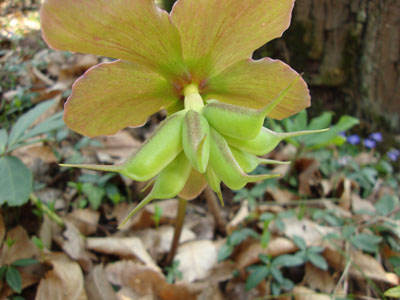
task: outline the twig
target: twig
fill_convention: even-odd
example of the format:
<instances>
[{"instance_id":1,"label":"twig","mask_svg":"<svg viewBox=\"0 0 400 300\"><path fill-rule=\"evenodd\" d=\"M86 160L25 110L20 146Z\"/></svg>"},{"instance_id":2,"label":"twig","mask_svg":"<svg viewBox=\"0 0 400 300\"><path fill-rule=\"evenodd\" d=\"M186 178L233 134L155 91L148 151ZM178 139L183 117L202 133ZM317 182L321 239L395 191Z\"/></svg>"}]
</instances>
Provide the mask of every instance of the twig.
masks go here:
<instances>
[{"instance_id":1,"label":"twig","mask_svg":"<svg viewBox=\"0 0 400 300\"><path fill-rule=\"evenodd\" d=\"M342 283L343 281L343 296L347 297L348 287L348 275L351 265L351 260L349 259L347 259L345 268L344 269L333 291L333 294L336 295L338 294L338 289L339 287ZM350 246L348 241L346 241L345 246L345 252L346 254L349 252L349 248Z\"/></svg>"},{"instance_id":2,"label":"twig","mask_svg":"<svg viewBox=\"0 0 400 300\"><path fill-rule=\"evenodd\" d=\"M171 265L174 259L179 244L180 236L182 231L186 210L187 200L180 198L179 199L177 211L177 215L175 221L175 226L173 239L170 250L166 259L165 263L167 266Z\"/></svg>"}]
</instances>

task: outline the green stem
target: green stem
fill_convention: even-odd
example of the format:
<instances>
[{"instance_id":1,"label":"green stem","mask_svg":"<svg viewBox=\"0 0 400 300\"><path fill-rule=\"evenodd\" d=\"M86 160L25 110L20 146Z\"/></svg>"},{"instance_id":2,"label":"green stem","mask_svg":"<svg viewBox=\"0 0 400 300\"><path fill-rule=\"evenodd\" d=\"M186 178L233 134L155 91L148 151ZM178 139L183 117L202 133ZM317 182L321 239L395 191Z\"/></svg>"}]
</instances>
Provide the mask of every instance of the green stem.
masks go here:
<instances>
[{"instance_id":1,"label":"green stem","mask_svg":"<svg viewBox=\"0 0 400 300\"><path fill-rule=\"evenodd\" d=\"M178 247L181 234L185 217L187 202L187 200L180 198L179 199L177 211L177 215L175 221L175 227L173 239L170 250L165 263L167 266L171 265L173 261Z\"/></svg>"},{"instance_id":2,"label":"green stem","mask_svg":"<svg viewBox=\"0 0 400 300\"><path fill-rule=\"evenodd\" d=\"M64 222L56 213L51 210L39 200L39 199L35 194L31 193L29 197L33 204L35 204L39 210L47 215L48 215L48 217L58 225L63 228L65 227L65 223Z\"/></svg>"},{"instance_id":3,"label":"green stem","mask_svg":"<svg viewBox=\"0 0 400 300\"><path fill-rule=\"evenodd\" d=\"M191 109L196 111L200 111L204 106L204 103L202 98L200 94L199 93L197 85L193 84L190 84L184 88L184 97L185 95L184 103L185 109Z\"/></svg>"},{"instance_id":4,"label":"green stem","mask_svg":"<svg viewBox=\"0 0 400 300\"><path fill-rule=\"evenodd\" d=\"M210 212L213 216L215 220L216 224L218 230L221 234L226 235L226 227L227 223L225 219L222 217L220 207L218 203L218 200L215 194L212 189L208 186L207 186L204 191L204 196L206 199L207 204Z\"/></svg>"}]
</instances>

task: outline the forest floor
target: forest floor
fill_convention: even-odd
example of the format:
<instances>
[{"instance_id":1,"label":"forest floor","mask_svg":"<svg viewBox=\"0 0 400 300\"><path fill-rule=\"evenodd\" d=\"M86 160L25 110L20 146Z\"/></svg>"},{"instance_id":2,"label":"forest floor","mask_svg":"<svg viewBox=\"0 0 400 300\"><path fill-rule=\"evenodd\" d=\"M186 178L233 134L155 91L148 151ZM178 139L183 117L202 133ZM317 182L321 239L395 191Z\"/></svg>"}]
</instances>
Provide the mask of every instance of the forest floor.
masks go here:
<instances>
[{"instance_id":1,"label":"forest floor","mask_svg":"<svg viewBox=\"0 0 400 300\"><path fill-rule=\"evenodd\" d=\"M6 157L15 157L28 167L33 176L33 189L28 202L22 205L15 202L6 204L1 192L6 187L8 173L0 173L0 240L0 299L131 300L150 300L295 299L391 299L383 293L399 284L400 258L399 153L394 149L381 149L379 132L366 137L352 136L350 118L330 126L334 133L323 140L293 139L281 144L268 158L292 161L291 165L259 167L256 172L281 172L282 178L249 185L235 193L223 187L224 207L218 207L214 194L204 193L188 203L183 230L174 263L166 265L166 259L172 243L178 199L154 202L143 209L120 231L117 226L144 195L143 189L145 185L115 174L59 167L58 163L116 163L130 155L145 139L165 116L161 113L152 116L144 128L123 130L114 136L90 139L74 133L61 123L62 106L71 91L72 83L90 67L110 59L87 54L75 54L50 50L41 39L38 11L34 8L23 11L16 5L0 17L0 129L11 134L21 117L47 101L54 101L23 132L27 132L42 122L51 119L37 139L26 136L15 150L0 155L0 161ZM309 128L314 120L331 124L332 115L326 112L308 122L306 112L281 123L269 121L265 124L274 129ZM15 192L25 190L20 177L20 183ZM0 11L5 12L7 1L0 4Z\"/></svg>"}]
</instances>

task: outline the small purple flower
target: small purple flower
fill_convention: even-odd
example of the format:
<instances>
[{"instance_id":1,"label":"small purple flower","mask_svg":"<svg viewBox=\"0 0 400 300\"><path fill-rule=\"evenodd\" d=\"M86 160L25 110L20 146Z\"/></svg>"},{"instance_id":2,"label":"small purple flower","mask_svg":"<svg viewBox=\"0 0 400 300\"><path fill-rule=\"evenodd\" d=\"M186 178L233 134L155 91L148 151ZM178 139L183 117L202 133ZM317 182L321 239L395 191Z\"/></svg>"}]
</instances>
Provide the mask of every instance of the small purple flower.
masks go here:
<instances>
[{"instance_id":1,"label":"small purple flower","mask_svg":"<svg viewBox=\"0 0 400 300\"><path fill-rule=\"evenodd\" d=\"M380 132L377 132L370 134L369 139L371 139L377 142L381 142L383 141L383 137L381 133Z\"/></svg>"},{"instance_id":2,"label":"small purple flower","mask_svg":"<svg viewBox=\"0 0 400 300\"><path fill-rule=\"evenodd\" d=\"M346 135L344 131L341 131L341 133L340 131L338 135L343 137L346 138Z\"/></svg>"},{"instance_id":3,"label":"small purple flower","mask_svg":"<svg viewBox=\"0 0 400 300\"><path fill-rule=\"evenodd\" d=\"M388 156L390 160L395 161L399 158L400 154L400 151L397 149L394 149L390 150L388 153L387 151L387 156Z\"/></svg>"},{"instance_id":4,"label":"small purple flower","mask_svg":"<svg viewBox=\"0 0 400 300\"><path fill-rule=\"evenodd\" d=\"M368 138L363 141L365 142L363 142L365 147L371 149L375 148L376 146L376 141L372 139Z\"/></svg>"},{"instance_id":5,"label":"small purple flower","mask_svg":"<svg viewBox=\"0 0 400 300\"><path fill-rule=\"evenodd\" d=\"M349 135L351 136L347 137L347 141L349 144L356 145L360 143L360 137L356 134L352 134L354 135Z\"/></svg>"}]
</instances>

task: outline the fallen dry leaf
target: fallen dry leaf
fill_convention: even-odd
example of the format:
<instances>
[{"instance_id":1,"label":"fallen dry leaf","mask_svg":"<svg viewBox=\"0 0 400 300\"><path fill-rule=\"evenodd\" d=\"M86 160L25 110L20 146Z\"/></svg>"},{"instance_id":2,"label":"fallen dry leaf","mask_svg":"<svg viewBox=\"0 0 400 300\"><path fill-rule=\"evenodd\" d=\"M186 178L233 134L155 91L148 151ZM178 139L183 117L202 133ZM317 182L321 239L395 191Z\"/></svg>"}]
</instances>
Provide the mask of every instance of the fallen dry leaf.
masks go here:
<instances>
[{"instance_id":1,"label":"fallen dry leaf","mask_svg":"<svg viewBox=\"0 0 400 300\"><path fill-rule=\"evenodd\" d=\"M179 269L182 273L184 281L188 282L192 282L196 280L206 278L209 274L211 269L216 265L217 261L217 249L213 242L206 240L198 240L182 244L184 245L179 246L175 260L179 260Z\"/></svg>"},{"instance_id":2,"label":"fallen dry leaf","mask_svg":"<svg viewBox=\"0 0 400 300\"><path fill-rule=\"evenodd\" d=\"M54 268L47 272L45 276L40 282L35 299L36 300L79 300L87 299L83 286L84 278L79 264L70 260L64 253L54 253L47 256L46 261Z\"/></svg>"},{"instance_id":3,"label":"fallen dry leaf","mask_svg":"<svg viewBox=\"0 0 400 300\"><path fill-rule=\"evenodd\" d=\"M370 217L369 213L375 213L376 211L375 206L369 201L361 198L358 194L354 193L352 193L351 198L351 208L353 212L353 213L360 214L365 214L367 219L371 218Z\"/></svg>"},{"instance_id":4,"label":"fallen dry leaf","mask_svg":"<svg viewBox=\"0 0 400 300\"><path fill-rule=\"evenodd\" d=\"M310 263L306 263L305 269L305 273L303 281L303 283L308 285L312 290L318 290L325 293L332 293L335 287L335 283L332 277L329 273L328 271L321 270Z\"/></svg>"},{"instance_id":5,"label":"fallen dry leaf","mask_svg":"<svg viewBox=\"0 0 400 300\"><path fill-rule=\"evenodd\" d=\"M295 235L302 237L306 242L308 246L313 245L321 245L323 242L324 236L330 233L334 233L339 231L335 228L326 226L321 226L314 222L307 219L298 220L297 218L285 218L283 221L285 225L284 234L288 237L293 238L294 234Z\"/></svg>"},{"instance_id":6,"label":"fallen dry leaf","mask_svg":"<svg viewBox=\"0 0 400 300\"><path fill-rule=\"evenodd\" d=\"M53 238L58 245L64 250L67 255L78 262L83 267L85 271L89 271L92 267L92 260L96 260L96 257L85 249L85 242L84 238L77 228L71 223L67 221L65 221L66 230L54 233Z\"/></svg>"},{"instance_id":7,"label":"fallen dry leaf","mask_svg":"<svg viewBox=\"0 0 400 300\"><path fill-rule=\"evenodd\" d=\"M52 243L53 233L53 227L58 225L54 225L52 220L45 214L43 216L43 220L39 230L39 237L45 249L51 249Z\"/></svg>"},{"instance_id":8,"label":"fallen dry leaf","mask_svg":"<svg viewBox=\"0 0 400 300\"><path fill-rule=\"evenodd\" d=\"M72 223L84 236L88 236L94 234L97 230L97 226L99 221L100 215L99 211L95 211L91 209L87 208L88 209L75 209L70 213L67 215L65 219Z\"/></svg>"},{"instance_id":9,"label":"fallen dry leaf","mask_svg":"<svg viewBox=\"0 0 400 300\"><path fill-rule=\"evenodd\" d=\"M281 204L289 203L295 200L299 199L298 195L297 195L293 193L288 190L275 187L274 188L268 187L266 190L266 191L270 196L271 194L272 199L278 203Z\"/></svg>"},{"instance_id":10,"label":"fallen dry leaf","mask_svg":"<svg viewBox=\"0 0 400 300\"><path fill-rule=\"evenodd\" d=\"M17 149L17 150L13 151L13 155L17 156L19 158L29 167L33 166L35 160L40 160L40 163L43 164L57 163L58 161L51 147L47 145L45 145L40 142L35 144L28 145Z\"/></svg>"},{"instance_id":11,"label":"fallen dry leaf","mask_svg":"<svg viewBox=\"0 0 400 300\"><path fill-rule=\"evenodd\" d=\"M139 238L135 237L120 237L122 238L114 237L99 238L97 237L92 237L86 239L86 248L92 250L102 253L119 256L123 259L136 258L143 262L147 266L153 270L161 273L161 270L153 260L145 248L142 242Z\"/></svg>"},{"instance_id":12,"label":"fallen dry leaf","mask_svg":"<svg viewBox=\"0 0 400 300\"><path fill-rule=\"evenodd\" d=\"M241 205L237 213L236 214L228 224L227 223L226 230L228 235L232 233L237 227L241 222L242 222L248 217L249 213L248 201L247 200L243 200L245 201L242 201Z\"/></svg>"},{"instance_id":13,"label":"fallen dry leaf","mask_svg":"<svg viewBox=\"0 0 400 300\"><path fill-rule=\"evenodd\" d=\"M331 297L327 295L319 293L316 292L303 286L295 286L292 292L294 295L294 299L297 300L331 300Z\"/></svg>"},{"instance_id":14,"label":"fallen dry leaf","mask_svg":"<svg viewBox=\"0 0 400 300\"><path fill-rule=\"evenodd\" d=\"M160 237L160 243L159 248L161 252L165 253L169 251L170 249L174 234L174 227L170 226L161 226L157 231ZM182 230L179 241L180 244L193 240L197 237L196 236L192 231L185 227L183 227Z\"/></svg>"},{"instance_id":15,"label":"fallen dry leaf","mask_svg":"<svg viewBox=\"0 0 400 300\"><path fill-rule=\"evenodd\" d=\"M235 259L237 269L242 269L259 262L259 255L262 254L269 255L273 257L285 254L291 253L297 250L297 246L290 240L286 238L280 237L276 237L271 240L266 248L262 248L262 247L259 241L253 241L238 254Z\"/></svg>"},{"instance_id":16,"label":"fallen dry leaf","mask_svg":"<svg viewBox=\"0 0 400 300\"><path fill-rule=\"evenodd\" d=\"M7 232L6 240L14 241L14 244L10 248L4 243L0 254L0 265L6 264L10 264L15 261L20 259L33 258L38 257L38 250L36 246L32 243L25 229L20 226L18 226Z\"/></svg>"},{"instance_id":17,"label":"fallen dry leaf","mask_svg":"<svg viewBox=\"0 0 400 300\"><path fill-rule=\"evenodd\" d=\"M161 218L158 225L171 224L175 220L178 204L178 199L168 199L147 205L128 221L124 226L122 230L126 231L134 229L142 229L155 226L153 218L155 211L157 205L162 211ZM137 204L128 204L124 202L116 206L116 207L112 214L117 220L118 224L122 222L128 214Z\"/></svg>"},{"instance_id":18,"label":"fallen dry leaf","mask_svg":"<svg viewBox=\"0 0 400 300\"><path fill-rule=\"evenodd\" d=\"M196 299L196 295L199 293L199 289L193 288L192 286L184 284L169 284L165 281L165 277L161 274L147 267L135 262L126 260L124 261L120 261L112 264L108 264L105 269L109 280L112 284L131 289L134 292L130 295L151 296L155 299L170 300L187 300ZM131 298L134 299L143 299L141 298Z\"/></svg>"},{"instance_id":19,"label":"fallen dry leaf","mask_svg":"<svg viewBox=\"0 0 400 300\"><path fill-rule=\"evenodd\" d=\"M350 255L352 264L349 271L350 275L361 279L365 277L375 280L389 283L393 285L399 285L399 276L392 276L395 274L386 272L380 263L376 259L369 255L365 254L360 251L351 251ZM339 271L343 271L345 267L346 263L346 259L337 251L333 249L327 248L324 252L324 256L330 266Z\"/></svg>"},{"instance_id":20,"label":"fallen dry leaf","mask_svg":"<svg viewBox=\"0 0 400 300\"><path fill-rule=\"evenodd\" d=\"M108 281L107 276L102 265L98 265L94 267L86 278L85 282L85 286L88 297L89 300L118 300L117 296L112 287Z\"/></svg>"},{"instance_id":21,"label":"fallen dry leaf","mask_svg":"<svg viewBox=\"0 0 400 300\"><path fill-rule=\"evenodd\" d=\"M312 195L312 187L319 185L320 181L322 180L322 176L319 170L320 165L318 161L314 159L310 158L301 158L295 162L294 168L296 169L297 174L299 174L298 178L299 184L299 193L303 195Z\"/></svg>"},{"instance_id":22,"label":"fallen dry leaf","mask_svg":"<svg viewBox=\"0 0 400 300\"><path fill-rule=\"evenodd\" d=\"M167 225L162 225L158 229L148 228L141 230L137 230L133 232L133 236L139 238L142 242L145 248L153 258L156 262L157 261L161 260L165 253L167 253L170 249L173 237L174 227ZM180 238L180 243L182 243L195 239L196 235L190 230L186 227L183 227Z\"/></svg>"},{"instance_id":23,"label":"fallen dry leaf","mask_svg":"<svg viewBox=\"0 0 400 300\"><path fill-rule=\"evenodd\" d=\"M102 147L91 148L90 151L94 151L100 163L119 163L129 157L134 151L140 147L142 143L134 138L127 130L123 130L112 136L104 136L96 138L102 145Z\"/></svg>"}]
</instances>

